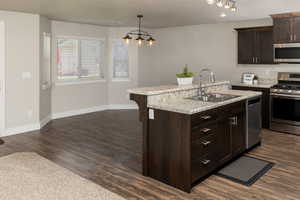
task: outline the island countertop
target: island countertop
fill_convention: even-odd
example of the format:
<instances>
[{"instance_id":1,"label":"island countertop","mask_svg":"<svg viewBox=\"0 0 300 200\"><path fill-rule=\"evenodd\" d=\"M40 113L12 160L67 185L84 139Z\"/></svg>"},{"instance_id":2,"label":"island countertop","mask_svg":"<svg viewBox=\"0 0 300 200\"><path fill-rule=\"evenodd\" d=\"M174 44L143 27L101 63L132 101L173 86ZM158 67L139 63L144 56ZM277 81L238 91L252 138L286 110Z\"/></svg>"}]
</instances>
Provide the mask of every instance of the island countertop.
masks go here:
<instances>
[{"instance_id":1,"label":"island countertop","mask_svg":"<svg viewBox=\"0 0 300 200\"><path fill-rule=\"evenodd\" d=\"M192 85L185 85L181 86L175 85L165 85L161 86L147 87L131 89L128 90L128 93L142 95L149 96L154 95L158 95L167 93L171 93L180 91L196 89L200 87L199 86L198 84L194 84ZM206 83L202 84L202 87L205 87L210 86L208 87L223 85L225 84L230 85L230 82L228 81L220 81L222 82L210 83Z\"/></svg>"},{"instance_id":2,"label":"island countertop","mask_svg":"<svg viewBox=\"0 0 300 200\"><path fill-rule=\"evenodd\" d=\"M229 104L244 100L253 98L259 96L261 96L261 92L248 91L234 90L219 90L221 91L217 91L213 92L216 93L234 95L238 96L236 98L220 102L208 102L193 100L185 98L172 99L162 100L158 102L149 103L148 108L163 110L180 113L186 114L190 114L189 115L205 111L212 109Z\"/></svg>"}]
</instances>

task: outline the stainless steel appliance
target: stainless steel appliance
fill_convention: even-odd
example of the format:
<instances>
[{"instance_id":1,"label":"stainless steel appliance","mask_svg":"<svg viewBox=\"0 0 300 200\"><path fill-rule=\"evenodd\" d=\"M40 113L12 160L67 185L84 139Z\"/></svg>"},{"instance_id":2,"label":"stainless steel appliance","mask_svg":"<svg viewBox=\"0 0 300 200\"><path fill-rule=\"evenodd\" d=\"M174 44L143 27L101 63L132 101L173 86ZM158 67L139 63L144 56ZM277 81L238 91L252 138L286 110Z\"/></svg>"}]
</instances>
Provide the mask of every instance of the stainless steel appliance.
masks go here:
<instances>
[{"instance_id":1,"label":"stainless steel appliance","mask_svg":"<svg viewBox=\"0 0 300 200\"><path fill-rule=\"evenodd\" d=\"M300 63L300 43L291 43L287 44L274 44L274 62L277 63Z\"/></svg>"},{"instance_id":2,"label":"stainless steel appliance","mask_svg":"<svg viewBox=\"0 0 300 200\"><path fill-rule=\"evenodd\" d=\"M260 137L260 133L262 128L261 111L261 98L259 97L255 97L253 98L248 100L247 107L247 128L246 135L247 133L246 142L246 149L249 149L254 146L260 143L261 139Z\"/></svg>"},{"instance_id":3,"label":"stainless steel appliance","mask_svg":"<svg viewBox=\"0 0 300 200\"><path fill-rule=\"evenodd\" d=\"M255 76L255 74L254 73L246 72L248 73L243 73L241 78L241 82L247 84L253 84Z\"/></svg>"},{"instance_id":4,"label":"stainless steel appliance","mask_svg":"<svg viewBox=\"0 0 300 200\"><path fill-rule=\"evenodd\" d=\"M278 84L271 88L271 121L270 128L273 130L283 132L300 135L300 73L294 73L282 72L278 74Z\"/></svg>"}]
</instances>

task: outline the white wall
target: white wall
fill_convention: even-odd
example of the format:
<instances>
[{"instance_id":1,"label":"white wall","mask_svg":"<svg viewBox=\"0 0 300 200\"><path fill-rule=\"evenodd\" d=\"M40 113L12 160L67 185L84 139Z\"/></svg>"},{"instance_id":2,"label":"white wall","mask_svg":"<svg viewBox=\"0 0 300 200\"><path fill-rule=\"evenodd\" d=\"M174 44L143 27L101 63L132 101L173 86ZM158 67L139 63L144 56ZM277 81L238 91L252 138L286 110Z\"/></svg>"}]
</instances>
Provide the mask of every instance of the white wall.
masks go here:
<instances>
[{"instance_id":1,"label":"white wall","mask_svg":"<svg viewBox=\"0 0 300 200\"><path fill-rule=\"evenodd\" d=\"M184 65L188 64L190 70L197 73L203 68L211 68L216 74L218 80L227 80L240 81L241 73L248 71L257 73L262 78L276 78L277 71L295 71L300 72L300 66L284 64L280 65L237 65L237 33L233 28L272 25L272 19L265 19L261 20L246 21L234 23L212 24L208 24L193 26L157 29L154 35L158 41L150 50L142 51L139 57L142 69L145 73L141 75L144 78L139 82L141 86L151 84L155 85L164 84L176 83L176 79L175 74L181 71Z\"/></svg>"},{"instance_id":2,"label":"white wall","mask_svg":"<svg viewBox=\"0 0 300 200\"><path fill-rule=\"evenodd\" d=\"M37 15L12 12L0 11L0 21L4 21L6 29L6 86L6 121L5 125L8 130L20 127L28 126L31 127L36 126L39 122L39 59L38 57L39 53L39 16ZM31 77L24 79L22 77L22 72L28 72Z\"/></svg>"},{"instance_id":3,"label":"white wall","mask_svg":"<svg viewBox=\"0 0 300 200\"><path fill-rule=\"evenodd\" d=\"M128 100L128 96L126 90L133 87L137 87L137 79L138 51L135 46L130 46L130 81L115 82L111 81L111 64L109 58L111 58L109 41L113 39L119 39L123 37L130 28L113 28L90 25L74 23L70 23L57 21L52 21L52 34L54 39L57 36L76 36L81 37L102 38L107 40L106 44L107 52L104 71L105 81L102 81L93 83L89 83L66 85L59 85L53 86L52 93L52 113L55 115L64 115L61 113L74 112L87 109L92 110L102 106L113 104L134 104ZM53 69L56 68L55 57L53 60ZM55 44L55 40L53 40L53 47ZM55 50L52 55L56 55Z\"/></svg>"}]
</instances>

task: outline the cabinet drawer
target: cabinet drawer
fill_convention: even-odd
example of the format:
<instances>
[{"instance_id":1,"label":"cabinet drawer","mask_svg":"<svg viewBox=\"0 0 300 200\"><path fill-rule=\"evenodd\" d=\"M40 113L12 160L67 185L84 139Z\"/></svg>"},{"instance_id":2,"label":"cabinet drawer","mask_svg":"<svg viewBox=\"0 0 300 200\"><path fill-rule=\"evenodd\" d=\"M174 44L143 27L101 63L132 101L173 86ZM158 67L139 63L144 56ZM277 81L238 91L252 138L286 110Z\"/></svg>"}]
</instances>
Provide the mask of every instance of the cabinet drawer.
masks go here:
<instances>
[{"instance_id":1,"label":"cabinet drawer","mask_svg":"<svg viewBox=\"0 0 300 200\"><path fill-rule=\"evenodd\" d=\"M196 128L203 125L205 123L209 123L214 121L218 119L220 115L219 114L217 110L215 109L213 110L206 111L198 114L196 114L192 115L191 124L192 122L192 129Z\"/></svg>"},{"instance_id":2,"label":"cabinet drawer","mask_svg":"<svg viewBox=\"0 0 300 200\"><path fill-rule=\"evenodd\" d=\"M207 154L209 154L213 153L217 151L217 138L216 134L210 134L199 139L192 141L192 148L191 150L192 160L195 160L200 158Z\"/></svg>"},{"instance_id":3,"label":"cabinet drawer","mask_svg":"<svg viewBox=\"0 0 300 200\"><path fill-rule=\"evenodd\" d=\"M192 131L192 141L196 140L203 137L214 134L217 134L218 128L218 124L216 122L212 122L210 123L204 123L203 125L196 128Z\"/></svg>"},{"instance_id":4,"label":"cabinet drawer","mask_svg":"<svg viewBox=\"0 0 300 200\"><path fill-rule=\"evenodd\" d=\"M227 105L228 106L224 107L224 110L225 114L230 113L230 115L232 115L237 114L245 110L246 108L245 101L241 101L233 104Z\"/></svg>"},{"instance_id":5,"label":"cabinet drawer","mask_svg":"<svg viewBox=\"0 0 300 200\"><path fill-rule=\"evenodd\" d=\"M193 161L192 162L192 182L194 182L203 177L207 175L213 171L218 167L218 161L215 155L213 154L209 154L197 160Z\"/></svg>"}]
</instances>

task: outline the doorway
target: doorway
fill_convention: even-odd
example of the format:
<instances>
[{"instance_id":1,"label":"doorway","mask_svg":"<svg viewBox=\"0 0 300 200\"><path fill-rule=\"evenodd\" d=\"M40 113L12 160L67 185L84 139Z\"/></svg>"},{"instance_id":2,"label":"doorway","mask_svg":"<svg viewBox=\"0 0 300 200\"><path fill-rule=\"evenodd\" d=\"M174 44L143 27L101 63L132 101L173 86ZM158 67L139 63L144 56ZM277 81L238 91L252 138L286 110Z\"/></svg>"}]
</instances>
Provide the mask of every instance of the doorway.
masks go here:
<instances>
[{"instance_id":1,"label":"doorway","mask_svg":"<svg viewBox=\"0 0 300 200\"><path fill-rule=\"evenodd\" d=\"M3 21L0 21L0 136L3 136L5 133L5 106L6 108L5 99L5 25Z\"/></svg>"}]
</instances>

